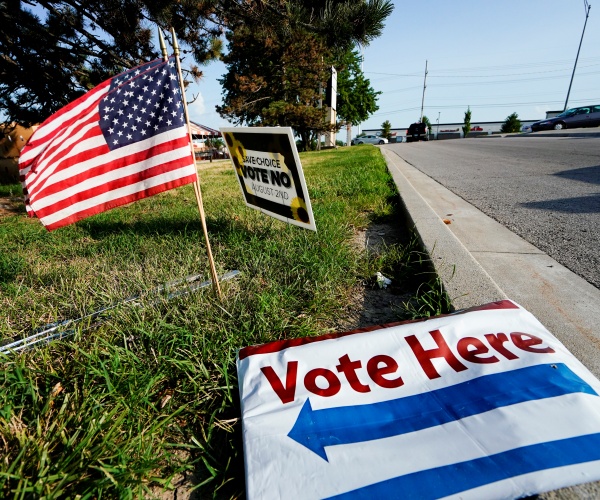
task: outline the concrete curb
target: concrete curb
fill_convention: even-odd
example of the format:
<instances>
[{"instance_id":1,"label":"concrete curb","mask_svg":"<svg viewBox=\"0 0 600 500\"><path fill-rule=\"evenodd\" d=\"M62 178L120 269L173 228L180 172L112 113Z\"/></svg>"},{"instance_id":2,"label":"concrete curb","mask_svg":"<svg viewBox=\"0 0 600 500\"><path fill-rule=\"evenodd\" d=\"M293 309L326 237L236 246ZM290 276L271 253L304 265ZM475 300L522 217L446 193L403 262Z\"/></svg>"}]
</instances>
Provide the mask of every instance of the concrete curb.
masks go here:
<instances>
[{"instance_id":1,"label":"concrete curb","mask_svg":"<svg viewBox=\"0 0 600 500\"><path fill-rule=\"evenodd\" d=\"M442 281L455 309L461 309L508 298L484 269L473 257L462 243L447 229L446 225L414 187L406 176L406 162L388 150L382 148L382 152L387 161L388 167L400 194L407 218L416 231L423 247L428 253L432 260L436 272Z\"/></svg>"}]
</instances>

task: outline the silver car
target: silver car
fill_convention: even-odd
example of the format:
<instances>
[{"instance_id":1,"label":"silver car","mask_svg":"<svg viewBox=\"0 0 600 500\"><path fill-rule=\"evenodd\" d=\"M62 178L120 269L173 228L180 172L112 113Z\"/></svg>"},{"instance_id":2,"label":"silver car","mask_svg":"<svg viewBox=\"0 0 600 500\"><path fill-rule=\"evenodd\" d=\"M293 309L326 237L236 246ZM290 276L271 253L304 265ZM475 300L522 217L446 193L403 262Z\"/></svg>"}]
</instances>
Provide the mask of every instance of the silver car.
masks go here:
<instances>
[{"instance_id":1,"label":"silver car","mask_svg":"<svg viewBox=\"0 0 600 500\"><path fill-rule=\"evenodd\" d=\"M387 144L389 140L381 136L371 135L362 135L364 136L359 136L351 140L351 145L364 144Z\"/></svg>"}]
</instances>

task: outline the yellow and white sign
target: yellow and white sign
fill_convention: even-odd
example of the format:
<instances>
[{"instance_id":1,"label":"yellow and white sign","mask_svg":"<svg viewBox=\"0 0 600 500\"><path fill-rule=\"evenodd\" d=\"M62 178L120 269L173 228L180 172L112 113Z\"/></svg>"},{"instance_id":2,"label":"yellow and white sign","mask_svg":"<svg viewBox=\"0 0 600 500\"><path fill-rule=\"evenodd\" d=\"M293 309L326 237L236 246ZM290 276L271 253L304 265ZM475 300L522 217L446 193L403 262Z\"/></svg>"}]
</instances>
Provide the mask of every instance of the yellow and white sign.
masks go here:
<instances>
[{"instance_id":1,"label":"yellow and white sign","mask_svg":"<svg viewBox=\"0 0 600 500\"><path fill-rule=\"evenodd\" d=\"M287 127L237 127L220 129L227 145L240 185L246 205L259 210L271 216L289 223L316 231L311 205L301 165L291 128Z\"/></svg>"}]
</instances>

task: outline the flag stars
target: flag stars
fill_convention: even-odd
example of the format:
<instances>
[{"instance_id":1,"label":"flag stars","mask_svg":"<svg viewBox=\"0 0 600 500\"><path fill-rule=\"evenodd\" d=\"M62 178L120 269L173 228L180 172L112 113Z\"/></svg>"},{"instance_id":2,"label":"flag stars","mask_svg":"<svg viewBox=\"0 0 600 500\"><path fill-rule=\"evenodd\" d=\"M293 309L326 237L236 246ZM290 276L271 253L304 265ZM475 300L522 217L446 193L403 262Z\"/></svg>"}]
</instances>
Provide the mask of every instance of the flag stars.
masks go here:
<instances>
[{"instance_id":1,"label":"flag stars","mask_svg":"<svg viewBox=\"0 0 600 500\"><path fill-rule=\"evenodd\" d=\"M101 112L100 126L110 148L128 145L167 130L184 125L182 110L181 93L177 82L177 75L165 63L155 62L156 66L137 73L132 70L124 74L124 77L113 80L111 93L102 100L100 108ZM173 63L168 64L173 67Z\"/></svg>"}]
</instances>

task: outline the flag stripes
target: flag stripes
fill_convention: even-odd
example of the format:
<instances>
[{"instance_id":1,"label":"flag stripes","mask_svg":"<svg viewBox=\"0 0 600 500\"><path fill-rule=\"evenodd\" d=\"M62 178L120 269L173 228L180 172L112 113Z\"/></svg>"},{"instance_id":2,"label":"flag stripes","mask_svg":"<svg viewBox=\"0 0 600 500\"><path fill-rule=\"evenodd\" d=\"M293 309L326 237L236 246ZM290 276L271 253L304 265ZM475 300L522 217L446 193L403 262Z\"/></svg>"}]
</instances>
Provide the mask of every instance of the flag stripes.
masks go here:
<instances>
[{"instance_id":1,"label":"flag stripes","mask_svg":"<svg viewBox=\"0 0 600 500\"><path fill-rule=\"evenodd\" d=\"M70 167L56 174L52 180L53 184L41 183L38 187L38 196L41 200L36 203L38 217L42 210L48 206L60 202L60 198L75 197L80 200L88 196L87 190L95 188L115 179L124 178L140 170L140 164L147 161L145 165L148 170L168 161L189 160L189 145L184 137L150 147L146 150L137 152L137 146L131 146L131 154L120 155L114 154L112 163L104 163L101 155L86 160L79 155L75 157L77 162L74 167ZM62 201L69 202L68 198Z\"/></svg>"}]
</instances>

